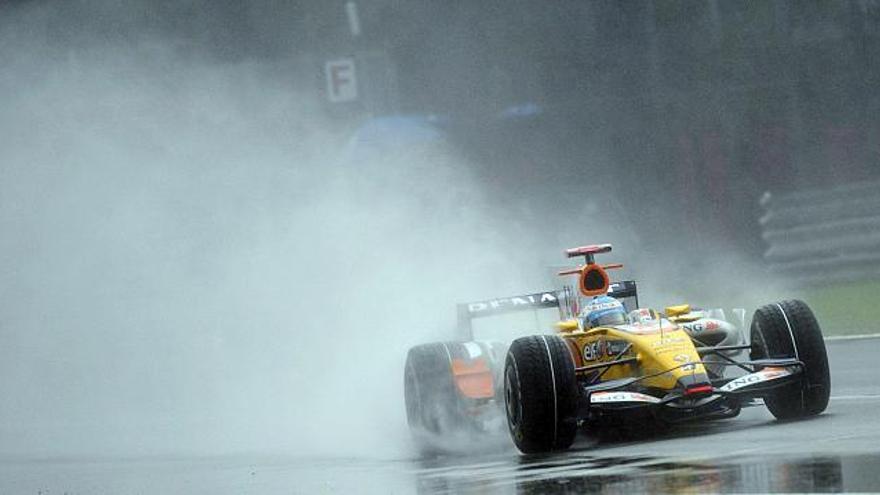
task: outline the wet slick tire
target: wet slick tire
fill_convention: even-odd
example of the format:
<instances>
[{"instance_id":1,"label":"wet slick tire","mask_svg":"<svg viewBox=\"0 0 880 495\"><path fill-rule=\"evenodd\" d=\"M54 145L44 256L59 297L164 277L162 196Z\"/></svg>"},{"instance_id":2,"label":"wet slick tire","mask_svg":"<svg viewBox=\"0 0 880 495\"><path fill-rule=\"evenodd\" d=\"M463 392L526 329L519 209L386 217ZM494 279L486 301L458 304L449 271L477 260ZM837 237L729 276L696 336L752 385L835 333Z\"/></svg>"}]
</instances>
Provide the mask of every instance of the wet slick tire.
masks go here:
<instances>
[{"instance_id":1,"label":"wet slick tire","mask_svg":"<svg viewBox=\"0 0 880 495\"><path fill-rule=\"evenodd\" d=\"M830 374L825 345L819 324L807 304L798 300L789 300L766 305L755 311L751 326L751 359L784 358L795 358L804 363L801 381L771 390L764 398L765 403L772 414L778 419L785 420L817 415L826 409L830 394Z\"/></svg>"},{"instance_id":2,"label":"wet slick tire","mask_svg":"<svg viewBox=\"0 0 880 495\"><path fill-rule=\"evenodd\" d=\"M509 348L505 364L505 405L509 430L513 441L521 452L531 454L567 449L573 442L577 428L576 413L578 393L573 361L567 343L560 337L549 335L524 337L515 340Z\"/></svg>"},{"instance_id":3,"label":"wet slick tire","mask_svg":"<svg viewBox=\"0 0 880 495\"><path fill-rule=\"evenodd\" d=\"M417 346L410 349L406 360L404 378L404 390L407 419L410 429L420 446L425 447L430 441L427 437L443 435L460 429L467 424L456 389L451 367L451 356L449 346L457 344L431 343Z\"/></svg>"}]
</instances>

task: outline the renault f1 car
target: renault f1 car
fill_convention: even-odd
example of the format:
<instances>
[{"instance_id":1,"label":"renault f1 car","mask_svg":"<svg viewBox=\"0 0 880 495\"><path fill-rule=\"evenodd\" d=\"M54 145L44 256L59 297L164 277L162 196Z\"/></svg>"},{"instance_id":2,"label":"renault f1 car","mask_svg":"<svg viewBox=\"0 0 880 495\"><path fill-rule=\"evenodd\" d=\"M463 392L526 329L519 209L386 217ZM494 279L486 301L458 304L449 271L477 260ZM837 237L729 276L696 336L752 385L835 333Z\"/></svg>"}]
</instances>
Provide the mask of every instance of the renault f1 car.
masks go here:
<instances>
[{"instance_id":1,"label":"renault f1 car","mask_svg":"<svg viewBox=\"0 0 880 495\"><path fill-rule=\"evenodd\" d=\"M611 252L611 244L579 247L565 251L569 257L585 257L585 264L559 274L577 276L577 292L572 288L459 306L460 329L464 342L427 344L410 349L405 372L405 395L409 425L419 439L426 433L443 436L461 432L490 431L502 415L515 445L526 454L566 449L572 444L579 429L664 426L682 421L735 417L742 407L764 404L777 419L791 419L819 414L826 409L830 393L830 373L821 329L807 304L793 299L763 306L754 312L749 330L750 342L745 340L745 312L734 310L734 319L728 320L723 310L698 310L686 304L666 307L663 312L639 307L635 281L611 283L607 271L622 265L598 265L594 255ZM555 334L520 337L509 344L474 341L470 321L479 316L555 306L559 315ZM578 316L583 299L607 294L621 301L629 314L625 323L587 327ZM747 350L747 359L739 358Z\"/></svg>"}]
</instances>

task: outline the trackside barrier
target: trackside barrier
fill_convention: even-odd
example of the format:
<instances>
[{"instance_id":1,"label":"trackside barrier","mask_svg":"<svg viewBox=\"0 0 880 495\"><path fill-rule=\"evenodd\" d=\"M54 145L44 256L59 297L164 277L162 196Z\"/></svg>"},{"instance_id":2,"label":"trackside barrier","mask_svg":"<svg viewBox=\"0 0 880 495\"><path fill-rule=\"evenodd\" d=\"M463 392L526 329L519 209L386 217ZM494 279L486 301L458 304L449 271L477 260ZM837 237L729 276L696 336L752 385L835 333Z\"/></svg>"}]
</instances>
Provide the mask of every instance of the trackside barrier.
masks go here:
<instances>
[{"instance_id":1,"label":"trackside barrier","mask_svg":"<svg viewBox=\"0 0 880 495\"><path fill-rule=\"evenodd\" d=\"M764 256L771 269L801 283L808 284L880 279L880 180L783 194L764 193L760 203L765 212L759 221L762 228L762 236L768 246Z\"/></svg>"}]
</instances>

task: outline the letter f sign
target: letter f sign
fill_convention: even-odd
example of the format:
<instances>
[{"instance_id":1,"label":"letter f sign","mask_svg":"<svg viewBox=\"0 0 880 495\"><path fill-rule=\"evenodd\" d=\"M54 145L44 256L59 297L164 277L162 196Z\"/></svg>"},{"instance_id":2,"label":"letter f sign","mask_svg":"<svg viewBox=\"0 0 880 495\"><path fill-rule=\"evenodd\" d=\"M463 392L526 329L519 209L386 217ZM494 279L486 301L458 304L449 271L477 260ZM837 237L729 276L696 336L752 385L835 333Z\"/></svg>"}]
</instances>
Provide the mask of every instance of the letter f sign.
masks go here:
<instances>
[{"instance_id":1,"label":"letter f sign","mask_svg":"<svg viewBox=\"0 0 880 495\"><path fill-rule=\"evenodd\" d=\"M348 102L356 100L358 96L354 61L351 59L339 59L326 62L325 69L327 99L333 103Z\"/></svg>"}]
</instances>

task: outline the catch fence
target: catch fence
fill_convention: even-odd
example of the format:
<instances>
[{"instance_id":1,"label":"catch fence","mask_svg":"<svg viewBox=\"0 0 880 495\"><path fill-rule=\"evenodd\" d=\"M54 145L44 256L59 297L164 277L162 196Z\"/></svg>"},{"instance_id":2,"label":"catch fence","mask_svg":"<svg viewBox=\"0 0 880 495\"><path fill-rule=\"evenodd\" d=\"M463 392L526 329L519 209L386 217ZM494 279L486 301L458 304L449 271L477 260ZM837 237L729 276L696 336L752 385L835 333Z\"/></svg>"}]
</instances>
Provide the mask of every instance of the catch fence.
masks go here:
<instances>
[{"instance_id":1,"label":"catch fence","mask_svg":"<svg viewBox=\"0 0 880 495\"><path fill-rule=\"evenodd\" d=\"M880 279L880 180L780 194L765 193L761 201L764 213L760 220L763 238L768 246L763 256L773 271L784 275L796 282L808 285Z\"/></svg>"}]
</instances>

